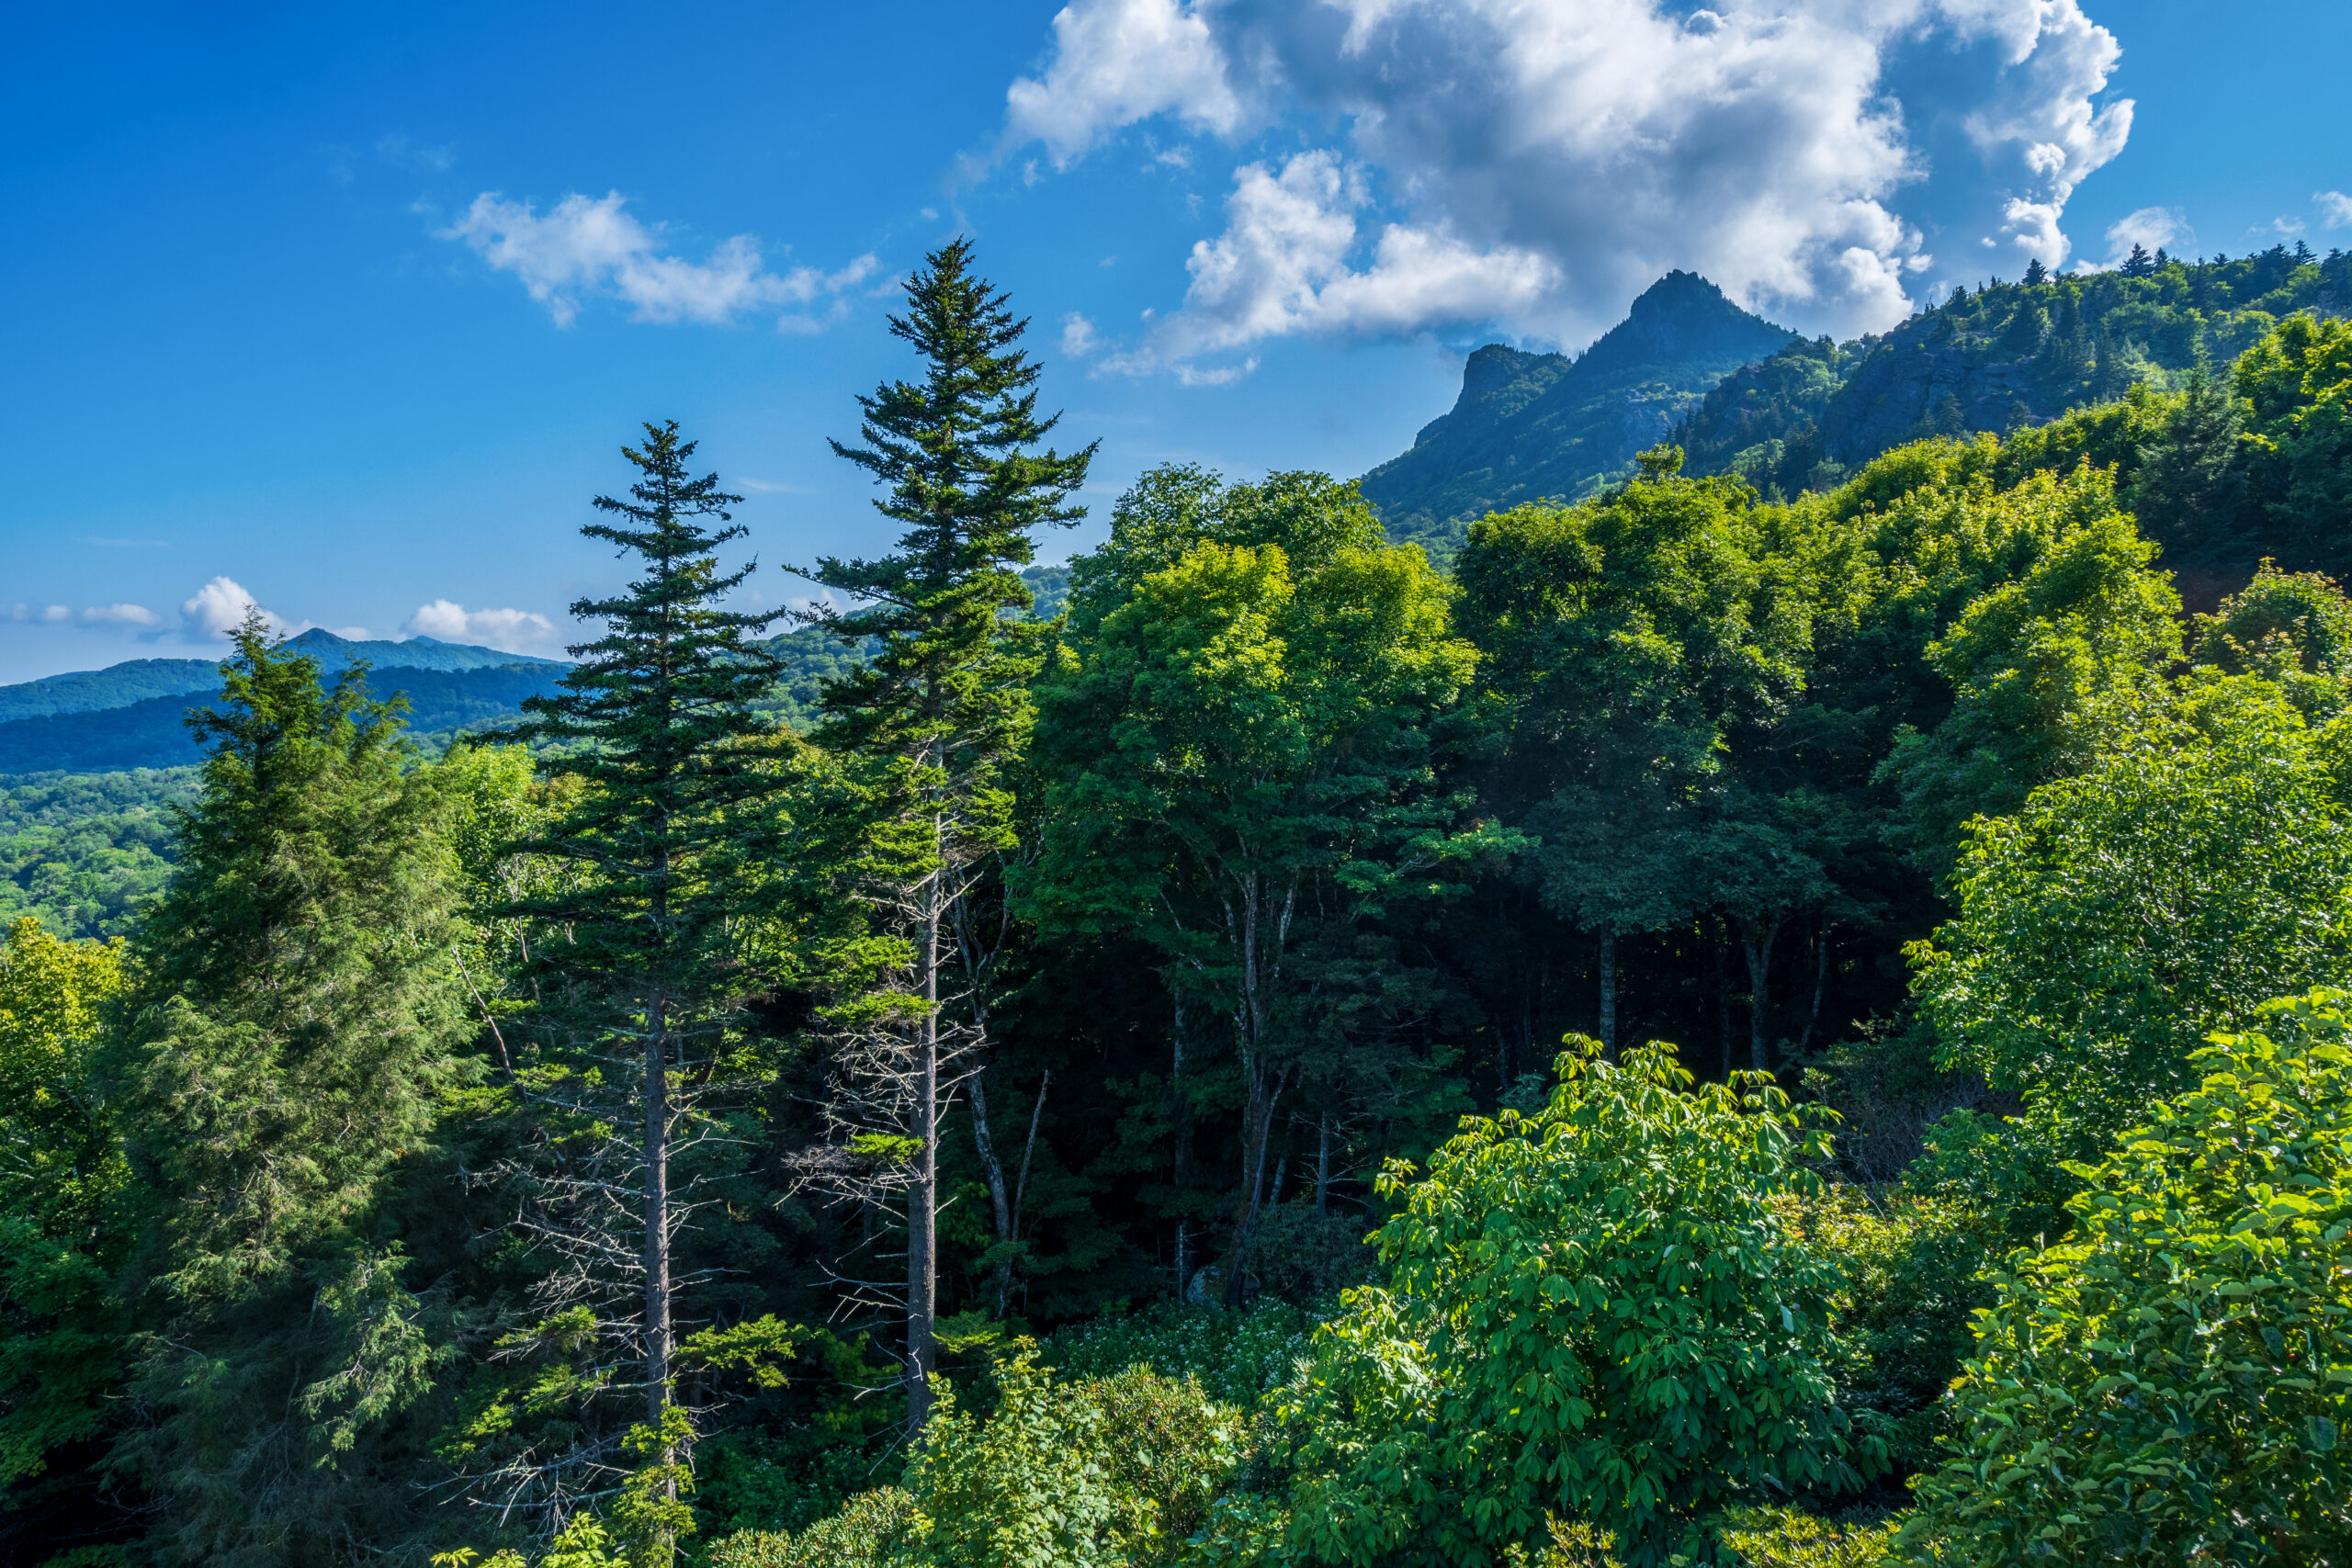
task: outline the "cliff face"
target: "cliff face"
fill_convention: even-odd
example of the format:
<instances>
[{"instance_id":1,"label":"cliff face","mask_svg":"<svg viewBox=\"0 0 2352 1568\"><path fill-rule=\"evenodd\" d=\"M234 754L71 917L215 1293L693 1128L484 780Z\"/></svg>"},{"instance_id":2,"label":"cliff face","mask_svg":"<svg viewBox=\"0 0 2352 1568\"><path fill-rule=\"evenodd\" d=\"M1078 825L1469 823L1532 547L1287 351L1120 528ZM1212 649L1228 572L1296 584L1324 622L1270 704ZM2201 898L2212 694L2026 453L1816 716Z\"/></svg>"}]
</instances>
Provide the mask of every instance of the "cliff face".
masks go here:
<instances>
[{"instance_id":1,"label":"cliff face","mask_svg":"<svg viewBox=\"0 0 2352 1568\"><path fill-rule=\"evenodd\" d=\"M1676 271L1651 287L1634 304L1627 318L1576 359L1489 344L1474 351L1465 365L1463 389L1453 409L1420 430L1411 449L1363 476L1363 493L1378 509L1393 537L1419 540L1442 557L1457 546L1468 519L1528 501L1585 494L1625 470L1635 454L1660 440L1698 397L1743 364L1770 356L1795 335L1736 307L1705 278Z\"/></svg>"}]
</instances>

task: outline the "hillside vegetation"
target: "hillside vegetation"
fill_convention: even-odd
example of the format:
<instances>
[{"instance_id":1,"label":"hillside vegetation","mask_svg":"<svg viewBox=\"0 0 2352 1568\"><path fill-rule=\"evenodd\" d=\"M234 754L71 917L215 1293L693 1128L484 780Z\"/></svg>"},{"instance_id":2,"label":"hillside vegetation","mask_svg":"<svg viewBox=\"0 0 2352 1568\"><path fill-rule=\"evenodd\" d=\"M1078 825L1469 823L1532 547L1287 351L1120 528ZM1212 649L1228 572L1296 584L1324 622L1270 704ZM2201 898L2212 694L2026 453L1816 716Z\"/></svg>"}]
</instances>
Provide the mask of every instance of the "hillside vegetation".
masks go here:
<instances>
[{"instance_id":1,"label":"hillside vegetation","mask_svg":"<svg viewBox=\"0 0 2352 1568\"><path fill-rule=\"evenodd\" d=\"M1031 573L1092 460L1041 412L1019 319L959 241L927 258L896 321L914 362L844 413L887 525L858 558L819 563L831 605L800 632L739 610L735 502L674 423L644 426L587 532L632 558L629 586L583 609L581 661L526 707L519 744L411 747L397 715L254 622L239 636L161 890L105 944L24 918L0 955L0 1551L46 1565L429 1563L448 1568L1500 1567L2352 1562L2352 604L2327 575L2272 562L2193 613L2133 505L2189 550L2240 551L2247 512L2320 552L2347 538L2352 326L2290 314L2208 376L2006 429L1898 444L1823 489L1775 491L1660 444L1580 501L1521 502L1471 521L1449 574L1329 475L1153 468L1117 501L1106 542L1050 580ZM791 697L811 628L855 657ZM17 809L29 825L88 781L48 780Z\"/></svg>"}]
</instances>

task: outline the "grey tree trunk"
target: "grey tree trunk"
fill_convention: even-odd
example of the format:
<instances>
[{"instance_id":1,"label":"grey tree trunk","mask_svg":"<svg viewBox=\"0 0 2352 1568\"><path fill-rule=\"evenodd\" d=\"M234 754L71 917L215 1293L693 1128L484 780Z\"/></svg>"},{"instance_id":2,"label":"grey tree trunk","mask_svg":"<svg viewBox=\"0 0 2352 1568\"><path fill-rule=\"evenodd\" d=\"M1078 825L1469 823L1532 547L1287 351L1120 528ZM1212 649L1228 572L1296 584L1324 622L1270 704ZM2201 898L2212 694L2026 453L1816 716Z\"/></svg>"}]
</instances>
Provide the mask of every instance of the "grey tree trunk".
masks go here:
<instances>
[{"instance_id":1,"label":"grey tree trunk","mask_svg":"<svg viewBox=\"0 0 2352 1568\"><path fill-rule=\"evenodd\" d=\"M1826 965L1829 951L1826 921L1815 942L1815 973L1811 1004L1804 1027L1801 1033L1797 1047L1798 1056L1803 1056L1817 1026L1826 986Z\"/></svg>"},{"instance_id":2,"label":"grey tree trunk","mask_svg":"<svg viewBox=\"0 0 2352 1568\"><path fill-rule=\"evenodd\" d=\"M1245 1111L1245 1167L1244 1197L1224 1290L1224 1304L1229 1308L1241 1305L1249 1247L1261 1206L1267 1154L1270 1148L1273 1110L1283 1087L1279 1077L1268 1084L1261 1066L1253 1072Z\"/></svg>"},{"instance_id":3,"label":"grey tree trunk","mask_svg":"<svg viewBox=\"0 0 2352 1568\"><path fill-rule=\"evenodd\" d=\"M649 1013L644 1061L644 1235L643 1239L645 1371L649 1424L658 1432L669 1398L669 1365L672 1344L667 1170L666 1001L657 991Z\"/></svg>"},{"instance_id":4,"label":"grey tree trunk","mask_svg":"<svg viewBox=\"0 0 2352 1568\"><path fill-rule=\"evenodd\" d=\"M1319 1219L1328 1214L1328 1200L1330 1179L1330 1154L1331 1130L1329 1114L1327 1111L1318 1120L1318 1139L1316 1168L1316 1212Z\"/></svg>"},{"instance_id":5,"label":"grey tree trunk","mask_svg":"<svg viewBox=\"0 0 2352 1568\"><path fill-rule=\"evenodd\" d=\"M1718 933L1720 940L1711 941L1723 1075L1727 1082L1733 1070L1734 1056L1731 984L1724 950L1731 941L1727 923L1717 921L1724 929Z\"/></svg>"},{"instance_id":6,"label":"grey tree trunk","mask_svg":"<svg viewBox=\"0 0 2352 1568\"><path fill-rule=\"evenodd\" d=\"M1600 991L1598 1029L1601 1043L1611 1058L1617 1055L1618 1000L1616 953L1616 937L1614 931L1605 931L1601 934L1598 963Z\"/></svg>"},{"instance_id":7,"label":"grey tree trunk","mask_svg":"<svg viewBox=\"0 0 2352 1568\"><path fill-rule=\"evenodd\" d=\"M1772 1065L1767 1029L1770 1010L1769 979L1772 949L1784 921L1777 919L1748 930L1744 945L1750 983L1749 999L1751 1059L1755 1071L1770 1072Z\"/></svg>"},{"instance_id":8,"label":"grey tree trunk","mask_svg":"<svg viewBox=\"0 0 2352 1568\"><path fill-rule=\"evenodd\" d=\"M968 1081L975 1141L990 1199L995 1233L1000 1243L1008 1244L1013 1239L1014 1217L1012 1199L1000 1157L994 1148L985 1089L985 1069L974 1072ZM1010 1261L999 1267L995 1287L1000 1311L1010 1288Z\"/></svg>"},{"instance_id":9,"label":"grey tree trunk","mask_svg":"<svg viewBox=\"0 0 2352 1568\"><path fill-rule=\"evenodd\" d=\"M925 1010L920 1028L916 1121L920 1145L908 1200L908 1320L906 1367L909 1444L919 1444L931 1412L933 1397L927 1382L935 1365L935 1244L939 1106L938 978L941 957L940 874L934 873L925 885L918 960Z\"/></svg>"},{"instance_id":10,"label":"grey tree trunk","mask_svg":"<svg viewBox=\"0 0 2352 1568\"><path fill-rule=\"evenodd\" d=\"M1171 1089L1174 1132L1172 1156L1172 1183L1179 1207L1174 1235L1175 1297L1183 1301L1191 1280L1190 1216L1182 1208L1190 1175L1191 1127L1183 1085L1185 1064L1185 1021L1183 1002L1179 997L1172 1001L1171 1044Z\"/></svg>"}]
</instances>

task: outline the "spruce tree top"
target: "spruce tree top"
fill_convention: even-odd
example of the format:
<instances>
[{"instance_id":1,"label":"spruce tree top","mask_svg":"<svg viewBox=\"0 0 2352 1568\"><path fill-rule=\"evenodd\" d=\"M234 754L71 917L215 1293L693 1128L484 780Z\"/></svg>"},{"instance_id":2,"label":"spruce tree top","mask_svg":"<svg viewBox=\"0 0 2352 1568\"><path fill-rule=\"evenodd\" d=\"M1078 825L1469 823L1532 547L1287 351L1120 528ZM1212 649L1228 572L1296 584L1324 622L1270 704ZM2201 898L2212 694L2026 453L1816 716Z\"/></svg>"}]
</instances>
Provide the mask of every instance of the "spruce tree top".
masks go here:
<instances>
[{"instance_id":1,"label":"spruce tree top","mask_svg":"<svg viewBox=\"0 0 2352 1568\"><path fill-rule=\"evenodd\" d=\"M1009 311L1006 296L972 271L972 245L961 237L932 254L906 288L906 310L889 320L892 333L913 346L923 364L921 379L888 381L861 399L861 446L832 443L835 453L864 468L886 490L876 509L902 527L895 551L874 559L825 558L798 573L863 602L857 610L815 613L807 618L844 640L880 639L882 645L865 671L827 694L835 719L862 733L886 712L938 721L971 697L971 680L1006 651L1002 620L1034 603L1019 570L1035 560L1033 529L1076 523L1084 513L1069 498L1083 484L1096 445L1071 454L1035 450L1059 421L1036 413L1038 366L1017 346L1029 322Z\"/></svg>"},{"instance_id":2,"label":"spruce tree top","mask_svg":"<svg viewBox=\"0 0 2352 1568\"><path fill-rule=\"evenodd\" d=\"M646 424L643 447L622 450L642 476L625 500L598 495L593 504L616 521L585 525L581 532L641 558L647 574L616 597L575 601L570 611L579 620L606 624L605 635L567 649L579 662L562 677L559 693L525 701L531 717L513 733L524 739L594 742L593 749L557 760L549 765L611 784L635 772L665 773L727 742L765 735L773 727L751 709L770 694L782 665L771 651L752 640L784 613L740 613L718 607L724 596L753 573L755 562L727 574L717 564L717 548L747 532L726 510L742 498L719 491L716 474L693 479L686 465L697 444L681 438L674 421Z\"/></svg>"},{"instance_id":3,"label":"spruce tree top","mask_svg":"<svg viewBox=\"0 0 2352 1568\"><path fill-rule=\"evenodd\" d=\"M568 743L542 761L548 772L579 776L588 787L548 833L514 847L596 864L598 874L508 909L573 923L574 949L602 944L616 969L648 974L692 951L691 929L723 918L709 899L688 896L709 874L707 857L741 851L728 808L774 791L773 759L794 744L791 736L755 706L772 694L781 661L754 637L783 614L732 612L720 602L756 568L722 571L716 551L745 532L726 509L741 499L719 491L716 475L692 478L687 465L696 447L669 422L647 424L642 446L622 450L641 475L625 500L599 495L593 504L613 520L588 524L581 531L641 560L645 573L616 596L575 602L572 615L605 624L605 635L568 650L579 660L554 694L526 700L528 718L508 734L514 738Z\"/></svg>"}]
</instances>

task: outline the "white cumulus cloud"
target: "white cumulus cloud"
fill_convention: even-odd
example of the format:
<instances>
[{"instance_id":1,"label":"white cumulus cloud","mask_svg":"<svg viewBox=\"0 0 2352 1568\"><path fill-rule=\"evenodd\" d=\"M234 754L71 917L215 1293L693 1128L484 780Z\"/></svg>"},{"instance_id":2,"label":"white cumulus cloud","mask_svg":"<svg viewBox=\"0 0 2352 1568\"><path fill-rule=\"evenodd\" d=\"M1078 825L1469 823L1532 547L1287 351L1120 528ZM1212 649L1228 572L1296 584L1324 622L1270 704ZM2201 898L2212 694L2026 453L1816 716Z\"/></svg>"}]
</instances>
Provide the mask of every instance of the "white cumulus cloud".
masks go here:
<instances>
[{"instance_id":1,"label":"white cumulus cloud","mask_svg":"<svg viewBox=\"0 0 2352 1568\"><path fill-rule=\"evenodd\" d=\"M512 652L544 653L558 646L559 631L545 615L514 608L485 608L469 611L445 597L418 607L402 626L403 635L427 637L442 641L486 646Z\"/></svg>"},{"instance_id":2,"label":"white cumulus cloud","mask_svg":"<svg viewBox=\"0 0 2352 1568\"><path fill-rule=\"evenodd\" d=\"M880 264L869 254L831 273L802 265L780 274L767 270L757 241L745 234L720 243L704 263L690 262L667 254L657 226L650 230L624 210L625 198L615 191L597 200L573 193L541 216L530 203L509 201L496 192L479 194L463 218L439 236L465 243L496 269L514 274L561 327L571 325L585 296L611 296L631 306L641 321L725 324L745 311L786 308L778 326L800 332L822 323L794 310L839 295L872 276Z\"/></svg>"},{"instance_id":3,"label":"white cumulus cloud","mask_svg":"<svg viewBox=\"0 0 2352 1568\"><path fill-rule=\"evenodd\" d=\"M1055 55L1042 80L1021 78L1008 91L1007 144L1043 142L1057 167L1066 168L1113 130L1164 112L1202 131L1224 134L1234 130L1244 115L1241 101L1227 82L1224 53L1208 23L1212 8L1168 0L1078 0L1054 16Z\"/></svg>"},{"instance_id":4,"label":"white cumulus cloud","mask_svg":"<svg viewBox=\"0 0 2352 1568\"><path fill-rule=\"evenodd\" d=\"M1277 170L1254 163L1238 170L1222 236L1196 243L1186 265L1192 279L1182 310L1155 325L1139 350L1107 359L1106 367L1133 372L1171 365L1188 369L1193 380L1231 378L1193 366L1200 355L1240 348L1266 338L1302 333L1364 335L1412 331L1422 325L1506 317L1532 306L1554 278L1553 265L1532 252L1509 249L1477 252L1449 233L1394 223L1381 226L1366 267L1350 265L1361 237L1357 214L1371 204L1364 175L1325 149L1294 154Z\"/></svg>"},{"instance_id":5,"label":"white cumulus cloud","mask_svg":"<svg viewBox=\"0 0 2352 1568\"><path fill-rule=\"evenodd\" d=\"M251 593L233 580L222 574L210 580L180 605L181 615L204 639L220 640L243 623L249 614L257 612L267 628L276 636L289 636L310 628L312 622L291 623L259 605Z\"/></svg>"},{"instance_id":6,"label":"white cumulus cloud","mask_svg":"<svg viewBox=\"0 0 2352 1568\"><path fill-rule=\"evenodd\" d=\"M2319 209L2324 227L2331 230L2352 225L2352 197L2339 191L2330 190L2314 193L2313 199Z\"/></svg>"},{"instance_id":7,"label":"white cumulus cloud","mask_svg":"<svg viewBox=\"0 0 2352 1568\"><path fill-rule=\"evenodd\" d=\"M1047 64L1008 90L1004 151L1039 143L1056 167L1071 164L1126 127L1166 118L1238 147L1258 134L1321 127L1326 150L1240 160L1224 232L1193 248L1185 305L1146 335L1161 362L1294 332L1400 332L1484 317L1536 338L1576 344L1614 322L1634 294L1674 266L1701 271L1750 307L1807 329L1849 332L1886 326L1911 309L1913 282L1931 265L1927 232L1960 224L2057 265L2071 253L2063 213L2083 179L2120 152L2131 128L2130 101L2100 101L2120 46L2073 0L1737 0L1687 14L1662 0L1071 0L1055 18ZM1964 166L1947 180L1922 140L1954 126L1937 159Z\"/></svg>"}]
</instances>

